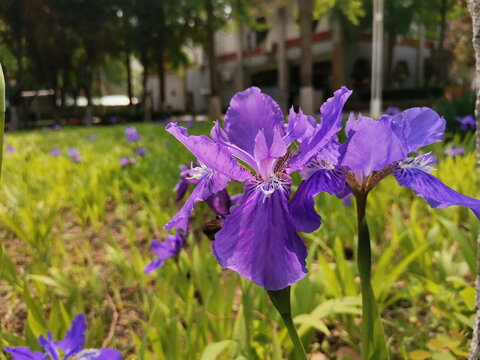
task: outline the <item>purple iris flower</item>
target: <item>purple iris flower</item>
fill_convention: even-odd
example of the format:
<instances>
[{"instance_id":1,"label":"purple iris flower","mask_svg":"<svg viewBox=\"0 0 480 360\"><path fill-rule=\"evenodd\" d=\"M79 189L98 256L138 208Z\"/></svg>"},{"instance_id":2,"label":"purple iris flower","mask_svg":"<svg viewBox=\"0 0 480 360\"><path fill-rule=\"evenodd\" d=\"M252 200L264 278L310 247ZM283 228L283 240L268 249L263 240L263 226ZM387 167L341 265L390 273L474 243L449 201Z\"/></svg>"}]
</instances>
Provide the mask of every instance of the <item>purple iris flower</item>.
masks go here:
<instances>
[{"instance_id":1,"label":"purple iris flower","mask_svg":"<svg viewBox=\"0 0 480 360\"><path fill-rule=\"evenodd\" d=\"M126 138L129 143L131 143L139 141L141 137L140 133L138 133L136 127L132 126L133 127L127 128L125 130Z\"/></svg>"},{"instance_id":2,"label":"purple iris flower","mask_svg":"<svg viewBox=\"0 0 480 360\"><path fill-rule=\"evenodd\" d=\"M39 345L46 351L44 352L36 351L32 353L29 347L6 347L4 350L12 355L12 360L47 360L47 358L54 360L59 360L60 358L58 351L59 348L64 356L63 359L88 360L121 360L122 357L119 351L110 348L96 349L83 349L85 344L86 321L84 313L77 315L72 322L71 327L67 332L63 340L54 341L50 330L47 334L47 339L41 334L38 340Z\"/></svg>"},{"instance_id":3,"label":"purple iris flower","mask_svg":"<svg viewBox=\"0 0 480 360\"><path fill-rule=\"evenodd\" d=\"M147 274L151 272L164 265L166 259L173 257L178 254L185 244L187 236L187 233L181 230L177 230L175 235L168 234L164 242L161 242L157 239L153 239L151 245L151 249L157 256L157 258L145 266L144 272Z\"/></svg>"},{"instance_id":4,"label":"purple iris flower","mask_svg":"<svg viewBox=\"0 0 480 360\"><path fill-rule=\"evenodd\" d=\"M385 110L384 115L387 115L392 116L396 115L400 113L400 109L399 108L394 106L390 106Z\"/></svg>"},{"instance_id":5,"label":"purple iris flower","mask_svg":"<svg viewBox=\"0 0 480 360\"><path fill-rule=\"evenodd\" d=\"M139 147L135 149L135 153L139 156L142 157L146 154L146 149L143 147Z\"/></svg>"},{"instance_id":6,"label":"purple iris flower","mask_svg":"<svg viewBox=\"0 0 480 360\"><path fill-rule=\"evenodd\" d=\"M115 116L111 116L109 119L111 124L116 124L117 122L117 118Z\"/></svg>"},{"instance_id":7,"label":"purple iris flower","mask_svg":"<svg viewBox=\"0 0 480 360\"><path fill-rule=\"evenodd\" d=\"M456 146L458 147L452 147L446 150L445 150L444 154L447 156L450 156L455 159L457 155L463 156L465 151L464 152L464 148L460 147Z\"/></svg>"},{"instance_id":8,"label":"purple iris flower","mask_svg":"<svg viewBox=\"0 0 480 360\"><path fill-rule=\"evenodd\" d=\"M128 157L124 157L120 158L120 163L122 168L124 168L130 164L134 164L136 162L134 158Z\"/></svg>"},{"instance_id":9,"label":"purple iris flower","mask_svg":"<svg viewBox=\"0 0 480 360\"><path fill-rule=\"evenodd\" d=\"M77 154L78 155L74 155L73 158L73 159L75 163L79 163L83 161L83 157Z\"/></svg>"},{"instance_id":10,"label":"purple iris flower","mask_svg":"<svg viewBox=\"0 0 480 360\"><path fill-rule=\"evenodd\" d=\"M472 115L468 115L463 117L459 117L455 118L460 122L460 129L463 131L467 131L469 128L474 129L475 129L475 120L473 116Z\"/></svg>"},{"instance_id":11,"label":"purple iris flower","mask_svg":"<svg viewBox=\"0 0 480 360\"><path fill-rule=\"evenodd\" d=\"M91 134L88 136L88 140L91 141L95 141L97 137L96 136L95 134Z\"/></svg>"},{"instance_id":12,"label":"purple iris flower","mask_svg":"<svg viewBox=\"0 0 480 360\"><path fill-rule=\"evenodd\" d=\"M70 157L74 157L79 155L79 154L78 150L74 148L70 148L69 150L68 148L67 156Z\"/></svg>"},{"instance_id":13,"label":"purple iris flower","mask_svg":"<svg viewBox=\"0 0 480 360\"><path fill-rule=\"evenodd\" d=\"M52 148L50 152L51 155L56 156L60 156L62 154L61 150L60 150L57 148Z\"/></svg>"},{"instance_id":14,"label":"purple iris flower","mask_svg":"<svg viewBox=\"0 0 480 360\"><path fill-rule=\"evenodd\" d=\"M293 224L288 205L292 181L290 177L291 173L302 168L312 156L328 144L342 126L342 107L352 92L344 87L340 90L321 107L322 121L319 127L311 117L291 112L286 127L281 109L268 95L261 93L260 89L253 87L235 95L232 99L224 121L224 130L217 121L210 134L212 139L205 136L189 136L186 129L174 123L169 124L166 129L188 148L198 159L199 166L191 169L191 176L198 180L196 187L182 208L165 226L166 231L176 228L187 229L190 214L196 202L205 200L210 196L224 189L231 179L244 183L244 193L238 206L232 207L222 223L221 230L216 233L213 248L214 255L222 267L231 269L268 290L279 290L297 282L307 274L305 259L307 255L306 249ZM288 148L295 143L300 145L293 156ZM235 158L239 159L250 168L241 166Z\"/></svg>"},{"instance_id":15,"label":"purple iris flower","mask_svg":"<svg viewBox=\"0 0 480 360\"><path fill-rule=\"evenodd\" d=\"M11 145L7 145L9 146L6 146L6 151L9 152L15 152L15 148Z\"/></svg>"},{"instance_id":16,"label":"purple iris flower","mask_svg":"<svg viewBox=\"0 0 480 360\"><path fill-rule=\"evenodd\" d=\"M61 125L57 124L56 123L53 127L53 130L58 131L61 129Z\"/></svg>"},{"instance_id":17,"label":"purple iris flower","mask_svg":"<svg viewBox=\"0 0 480 360\"><path fill-rule=\"evenodd\" d=\"M389 174L393 174L399 185L413 189L416 195L425 199L432 208L443 208L455 205L469 207L478 218L480 214L480 201L461 194L449 188L430 173L435 169L431 166L433 158L428 153L409 158L409 154L424 146L441 141L445 128L445 120L434 111L428 108L412 108L393 116L384 115L377 121L360 115L356 121L352 114L346 125L346 133L348 140L342 145L336 143L329 149L324 147L303 169L303 180L292 200L290 209L296 227L305 232L312 232L320 226L321 218L314 210L314 197L321 192L327 192L331 194L342 193L347 185L353 193L366 195L377 183ZM333 153L333 160L338 153L338 161L331 161Z\"/></svg>"}]
</instances>

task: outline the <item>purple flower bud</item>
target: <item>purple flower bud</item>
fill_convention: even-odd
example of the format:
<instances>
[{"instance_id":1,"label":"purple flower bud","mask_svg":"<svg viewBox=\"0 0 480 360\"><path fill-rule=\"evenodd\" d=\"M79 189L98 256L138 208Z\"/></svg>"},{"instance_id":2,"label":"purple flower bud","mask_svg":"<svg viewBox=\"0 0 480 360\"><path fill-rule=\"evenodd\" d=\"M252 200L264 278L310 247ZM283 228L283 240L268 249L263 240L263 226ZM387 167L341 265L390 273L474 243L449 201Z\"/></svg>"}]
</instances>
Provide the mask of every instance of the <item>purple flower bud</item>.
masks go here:
<instances>
[{"instance_id":1,"label":"purple flower bud","mask_svg":"<svg viewBox=\"0 0 480 360\"><path fill-rule=\"evenodd\" d=\"M67 156L70 157L74 157L79 155L79 154L78 150L74 148L70 148L69 150L68 148Z\"/></svg>"},{"instance_id":2,"label":"purple flower bud","mask_svg":"<svg viewBox=\"0 0 480 360\"><path fill-rule=\"evenodd\" d=\"M120 158L120 163L122 168L124 168L130 164L134 164L135 163L135 159L130 157L124 157Z\"/></svg>"},{"instance_id":3,"label":"purple flower bud","mask_svg":"<svg viewBox=\"0 0 480 360\"><path fill-rule=\"evenodd\" d=\"M460 129L463 131L467 131L469 128L474 129L475 129L475 120L473 116L472 115L468 115L463 117L459 117L455 118L460 122Z\"/></svg>"},{"instance_id":4,"label":"purple flower bud","mask_svg":"<svg viewBox=\"0 0 480 360\"><path fill-rule=\"evenodd\" d=\"M463 156L464 154L464 149L461 147L460 147L456 146L458 147L453 147L446 150L445 150L444 154L447 156L451 156L454 160L458 154L459 155Z\"/></svg>"},{"instance_id":5,"label":"purple flower bud","mask_svg":"<svg viewBox=\"0 0 480 360\"><path fill-rule=\"evenodd\" d=\"M52 148L50 152L51 155L55 156L59 156L63 153L57 148Z\"/></svg>"},{"instance_id":6,"label":"purple flower bud","mask_svg":"<svg viewBox=\"0 0 480 360\"><path fill-rule=\"evenodd\" d=\"M134 127L126 128L125 130L126 138L129 143L131 143L139 141L141 137L140 133L138 133L136 127L132 126Z\"/></svg>"},{"instance_id":7,"label":"purple flower bud","mask_svg":"<svg viewBox=\"0 0 480 360\"><path fill-rule=\"evenodd\" d=\"M394 106L390 106L384 111L384 115L387 115L392 116L396 115L400 113L400 109L399 108Z\"/></svg>"},{"instance_id":8,"label":"purple flower bud","mask_svg":"<svg viewBox=\"0 0 480 360\"><path fill-rule=\"evenodd\" d=\"M7 145L9 146L6 146L6 151L9 152L15 152L15 148L11 145Z\"/></svg>"},{"instance_id":9,"label":"purple flower bud","mask_svg":"<svg viewBox=\"0 0 480 360\"><path fill-rule=\"evenodd\" d=\"M139 147L135 149L135 152L138 156L143 157L146 153L146 151L144 147Z\"/></svg>"},{"instance_id":10,"label":"purple flower bud","mask_svg":"<svg viewBox=\"0 0 480 360\"><path fill-rule=\"evenodd\" d=\"M53 127L54 130L57 131L61 129L61 125L57 124L56 123Z\"/></svg>"}]
</instances>

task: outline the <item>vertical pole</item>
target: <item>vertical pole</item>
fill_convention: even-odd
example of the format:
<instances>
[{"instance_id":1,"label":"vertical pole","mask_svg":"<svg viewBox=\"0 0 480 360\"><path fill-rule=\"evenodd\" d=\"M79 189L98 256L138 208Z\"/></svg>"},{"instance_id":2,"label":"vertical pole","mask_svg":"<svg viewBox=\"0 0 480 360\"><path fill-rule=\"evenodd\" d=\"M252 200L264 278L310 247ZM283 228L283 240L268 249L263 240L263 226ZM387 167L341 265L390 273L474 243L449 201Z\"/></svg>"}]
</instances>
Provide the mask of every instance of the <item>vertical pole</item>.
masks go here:
<instances>
[{"instance_id":1,"label":"vertical pole","mask_svg":"<svg viewBox=\"0 0 480 360\"><path fill-rule=\"evenodd\" d=\"M382 71L383 53L383 0L374 0L373 17L372 55L372 69L371 90L370 113L370 117L377 118L382 114L382 97L381 99L382 91L383 75Z\"/></svg>"}]
</instances>

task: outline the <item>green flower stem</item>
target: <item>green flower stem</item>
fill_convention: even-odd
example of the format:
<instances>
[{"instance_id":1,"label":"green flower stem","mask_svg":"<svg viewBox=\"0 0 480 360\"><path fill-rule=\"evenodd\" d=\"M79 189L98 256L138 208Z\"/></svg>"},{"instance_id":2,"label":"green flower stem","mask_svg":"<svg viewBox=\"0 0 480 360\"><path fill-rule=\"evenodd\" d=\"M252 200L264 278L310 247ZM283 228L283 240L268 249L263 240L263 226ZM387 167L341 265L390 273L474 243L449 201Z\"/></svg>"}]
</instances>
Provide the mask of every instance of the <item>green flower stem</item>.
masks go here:
<instances>
[{"instance_id":1,"label":"green flower stem","mask_svg":"<svg viewBox=\"0 0 480 360\"><path fill-rule=\"evenodd\" d=\"M361 282L362 302L362 323L361 346L361 360L368 360L373 359L378 360L384 360L389 359L382 325L371 282L371 247L368 227L365 215L367 194L356 194L358 229L357 263Z\"/></svg>"},{"instance_id":2,"label":"green flower stem","mask_svg":"<svg viewBox=\"0 0 480 360\"><path fill-rule=\"evenodd\" d=\"M284 289L276 291L268 291L268 294L272 302L281 315L293 344L297 355L299 355L302 360L308 360L308 358L303 345L299 337L292 319L290 301L290 286Z\"/></svg>"},{"instance_id":3,"label":"green flower stem","mask_svg":"<svg viewBox=\"0 0 480 360\"><path fill-rule=\"evenodd\" d=\"M4 135L5 115L6 108L5 105L5 84L3 72L2 67L0 62L0 180L1 178L1 173L3 154L3 141Z\"/></svg>"}]
</instances>

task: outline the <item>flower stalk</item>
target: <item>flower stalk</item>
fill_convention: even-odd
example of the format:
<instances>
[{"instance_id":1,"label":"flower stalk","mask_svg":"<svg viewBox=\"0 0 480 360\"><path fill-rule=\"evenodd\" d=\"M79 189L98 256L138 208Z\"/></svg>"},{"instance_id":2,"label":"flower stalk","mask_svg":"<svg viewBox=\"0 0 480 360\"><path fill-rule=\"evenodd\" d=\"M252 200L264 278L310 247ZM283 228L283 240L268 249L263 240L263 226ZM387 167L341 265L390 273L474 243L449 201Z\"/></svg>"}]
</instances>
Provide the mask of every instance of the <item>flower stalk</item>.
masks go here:
<instances>
[{"instance_id":1,"label":"flower stalk","mask_svg":"<svg viewBox=\"0 0 480 360\"><path fill-rule=\"evenodd\" d=\"M365 216L367 193L356 193L356 199L357 209L358 231L357 263L361 282L362 302L362 322L361 345L361 359L366 360L373 359L384 360L389 359L382 325L375 297L371 283L371 247L368 226Z\"/></svg>"},{"instance_id":2,"label":"flower stalk","mask_svg":"<svg viewBox=\"0 0 480 360\"><path fill-rule=\"evenodd\" d=\"M283 319L286 327L295 349L297 355L300 356L300 359L308 360L306 352L297 332L292 318L290 300L290 285L286 288L281 290L275 291L267 291L270 298L273 304L279 312Z\"/></svg>"}]
</instances>

